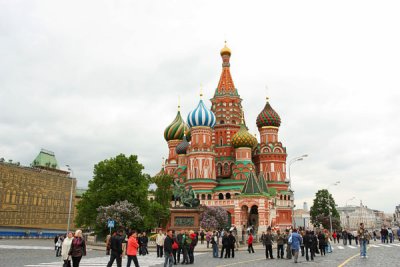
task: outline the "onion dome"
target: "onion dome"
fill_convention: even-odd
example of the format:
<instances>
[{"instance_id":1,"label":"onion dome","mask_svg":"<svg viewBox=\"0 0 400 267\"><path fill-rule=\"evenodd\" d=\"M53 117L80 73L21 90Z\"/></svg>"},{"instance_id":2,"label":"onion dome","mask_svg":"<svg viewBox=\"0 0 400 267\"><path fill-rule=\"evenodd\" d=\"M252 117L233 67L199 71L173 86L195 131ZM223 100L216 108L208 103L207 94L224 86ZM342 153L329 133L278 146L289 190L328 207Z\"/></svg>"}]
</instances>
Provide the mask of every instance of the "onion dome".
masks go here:
<instances>
[{"instance_id":1,"label":"onion dome","mask_svg":"<svg viewBox=\"0 0 400 267\"><path fill-rule=\"evenodd\" d=\"M207 108L204 104L202 100L201 99L198 105L194 110L189 113L188 118L188 123L190 127L203 126L209 127L213 128L216 122L216 118L213 112Z\"/></svg>"},{"instance_id":2,"label":"onion dome","mask_svg":"<svg viewBox=\"0 0 400 267\"><path fill-rule=\"evenodd\" d=\"M221 50L220 52L221 56L224 55L229 55L229 56L231 55L231 51L230 48L227 47L226 41L225 40L225 44L224 46Z\"/></svg>"},{"instance_id":3,"label":"onion dome","mask_svg":"<svg viewBox=\"0 0 400 267\"><path fill-rule=\"evenodd\" d=\"M234 135L232 139L232 143L235 148L245 147L252 148L257 144L257 141L255 137L248 132L247 128L244 124L243 121L240 126L241 126L239 131Z\"/></svg>"},{"instance_id":4,"label":"onion dome","mask_svg":"<svg viewBox=\"0 0 400 267\"><path fill-rule=\"evenodd\" d=\"M184 136L182 142L178 144L176 148L176 152L178 155L185 154L186 154L188 146L189 146L189 141L188 143L187 138L188 137Z\"/></svg>"},{"instance_id":5,"label":"onion dome","mask_svg":"<svg viewBox=\"0 0 400 267\"><path fill-rule=\"evenodd\" d=\"M270 126L279 127L281 123L281 120L279 115L278 114L270 105L267 97L267 102L264 108L257 118L256 123L259 129L260 128L266 126Z\"/></svg>"},{"instance_id":6,"label":"onion dome","mask_svg":"<svg viewBox=\"0 0 400 267\"><path fill-rule=\"evenodd\" d=\"M164 133L164 137L166 141L175 140L182 140L183 137L186 130L187 131L188 130L188 126L185 123L182 118L179 109L178 112L175 118L171 124L165 129Z\"/></svg>"}]
</instances>

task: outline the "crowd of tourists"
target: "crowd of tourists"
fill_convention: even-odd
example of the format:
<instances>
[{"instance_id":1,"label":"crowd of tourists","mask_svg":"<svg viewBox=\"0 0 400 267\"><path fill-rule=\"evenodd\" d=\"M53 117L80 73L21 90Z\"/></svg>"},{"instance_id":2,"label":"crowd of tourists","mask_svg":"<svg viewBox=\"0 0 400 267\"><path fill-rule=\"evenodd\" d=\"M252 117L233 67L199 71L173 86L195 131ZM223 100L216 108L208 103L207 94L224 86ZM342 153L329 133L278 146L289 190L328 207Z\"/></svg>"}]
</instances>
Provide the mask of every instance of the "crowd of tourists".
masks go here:
<instances>
[{"instance_id":1,"label":"crowd of tourists","mask_svg":"<svg viewBox=\"0 0 400 267\"><path fill-rule=\"evenodd\" d=\"M247 253L255 253L253 245L257 237L264 248L266 259L275 259L273 245L276 245L276 259L292 259L296 264L300 257L305 257L306 261L313 261L317 254L323 257L332 252L331 244L342 242L344 246L351 245L353 240L360 248L360 258L366 258L366 247L370 240L379 240L383 243L393 243L396 234L400 242L400 229L395 233L391 228L384 227L379 231L368 232L361 222L359 229L353 232L348 230L330 232L326 229L307 230L301 227L283 230L269 228L259 236L254 236L255 230L251 227L243 231L241 238L243 244L247 244ZM202 231L182 230L178 231L168 230L164 234L161 230L154 237L158 258L163 258L165 267L169 267L179 264L193 264L195 260L194 254L197 244L207 244L203 248L211 249L213 258L235 258L235 253L239 248L239 238L237 228L233 226L229 229L221 229L213 231ZM145 256L149 254L148 248L149 238L145 232L139 233L135 230L121 229L106 237L106 254L111 256L106 267L111 267L115 261L118 267L122 267L122 258L127 255L126 266L130 267L133 261L134 267L139 267L138 256ZM86 256L86 244L80 229L74 233L70 232L65 236L56 236L54 240L55 245L56 257L62 257L64 267L78 267L82 256Z\"/></svg>"}]
</instances>

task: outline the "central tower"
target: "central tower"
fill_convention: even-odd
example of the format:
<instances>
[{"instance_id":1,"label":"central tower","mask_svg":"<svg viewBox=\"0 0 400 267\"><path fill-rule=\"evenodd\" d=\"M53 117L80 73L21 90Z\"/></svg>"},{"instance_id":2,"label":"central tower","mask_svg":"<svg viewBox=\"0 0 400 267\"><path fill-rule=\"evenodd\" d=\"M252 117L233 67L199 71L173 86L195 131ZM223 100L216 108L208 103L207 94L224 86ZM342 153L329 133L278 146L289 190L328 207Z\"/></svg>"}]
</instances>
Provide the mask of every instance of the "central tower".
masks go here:
<instances>
[{"instance_id":1,"label":"central tower","mask_svg":"<svg viewBox=\"0 0 400 267\"><path fill-rule=\"evenodd\" d=\"M220 52L222 59L222 71L218 85L215 91L214 97L211 99L212 105L211 109L216 117L216 123L214 127L213 138L213 143L215 147L216 159L216 172L217 178L230 178L232 173L232 167L235 161L235 151L232 145L232 137L239 131L242 112L241 99L234 84L230 71L230 63L231 51L227 46L225 41L225 45Z\"/></svg>"}]
</instances>

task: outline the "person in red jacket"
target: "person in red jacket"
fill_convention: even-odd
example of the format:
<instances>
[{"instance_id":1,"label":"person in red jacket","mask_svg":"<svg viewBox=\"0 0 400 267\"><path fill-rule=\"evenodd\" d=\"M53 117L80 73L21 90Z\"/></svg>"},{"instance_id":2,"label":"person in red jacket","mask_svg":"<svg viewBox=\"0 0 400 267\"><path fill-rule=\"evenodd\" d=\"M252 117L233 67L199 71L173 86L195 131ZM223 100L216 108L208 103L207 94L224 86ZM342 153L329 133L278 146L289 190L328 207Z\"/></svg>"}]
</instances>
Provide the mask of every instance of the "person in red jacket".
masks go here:
<instances>
[{"instance_id":1,"label":"person in red jacket","mask_svg":"<svg viewBox=\"0 0 400 267\"><path fill-rule=\"evenodd\" d=\"M250 232L248 238L247 242L248 244L248 252L251 253L251 252L254 253L253 244L253 237L252 232Z\"/></svg>"},{"instance_id":2,"label":"person in red jacket","mask_svg":"<svg viewBox=\"0 0 400 267\"><path fill-rule=\"evenodd\" d=\"M127 249L126 253L128 257L127 260L127 267L130 267L131 263L131 261L133 261L135 265L135 267L139 267L139 265L137 257L137 252L139 245L137 238L137 233L136 231L132 231L128 239L127 245Z\"/></svg>"}]
</instances>

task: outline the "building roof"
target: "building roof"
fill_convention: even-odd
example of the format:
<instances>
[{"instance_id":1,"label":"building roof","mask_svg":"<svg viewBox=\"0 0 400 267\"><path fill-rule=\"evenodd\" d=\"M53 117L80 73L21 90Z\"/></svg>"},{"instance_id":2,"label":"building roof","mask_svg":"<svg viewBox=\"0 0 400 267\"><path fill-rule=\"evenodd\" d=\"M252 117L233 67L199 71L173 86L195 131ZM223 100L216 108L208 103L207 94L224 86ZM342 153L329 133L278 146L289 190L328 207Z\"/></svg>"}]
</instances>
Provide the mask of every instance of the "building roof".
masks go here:
<instances>
[{"instance_id":1,"label":"building roof","mask_svg":"<svg viewBox=\"0 0 400 267\"><path fill-rule=\"evenodd\" d=\"M215 96L229 95L232 96L238 96L237 88L236 90L230 71L230 62L231 50L227 47L225 42L225 46L221 51L221 55L223 62L222 67L223 65L223 67L218 86L215 91Z\"/></svg>"},{"instance_id":2,"label":"building roof","mask_svg":"<svg viewBox=\"0 0 400 267\"><path fill-rule=\"evenodd\" d=\"M270 126L279 127L281 123L281 121L280 117L277 112L273 109L267 99L267 102L264 108L258 116L256 122L256 123L259 129L260 128L267 126Z\"/></svg>"},{"instance_id":3,"label":"building roof","mask_svg":"<svg viewBox=\"0 0 400 267\"><path fill-rule=\"evenodd\" d=\"M268 186L266 182L265 178L263 174L263 172L260 172L259 176L258 179L259 177L259 182L260 188L263 192L268 193Z\"/></svg>"},{"instance_id":4,"label":"building roof","mask_svg":"<svg viewBox=\"0 0 400 267\"><path fill-rule=\"evenodd\" d=\"M242 190L242 194L262 194L263 192L260 187L256 178L253 172L250 172L250 173L247 178L246 182Z\"/></svg>"},{"instance_id":5,"label":"building roof","mask_svg":"<svg viewBox=\"0 0 400 267\"><path fill-rule=\"evenodd\" d=\"M184 135L185 131L188 131L188 127L182 118L179 109L175 118L171 123L172 124L168 125L164 132L164 137L166 141L175 140L182 140L182 139Z\"/></svg>"},{"instance_id":6,"label":"building roof","mask_svg":"<svg viewBox=\"0 0 400 267\"><path fill-rule=\"evenodd\" d=\"M31 166L34 167L43 167L53 169L59 169L59 168L54 152L48 150L42 149L38 155L32 163Z\"/></svg>"}]
</instances>

